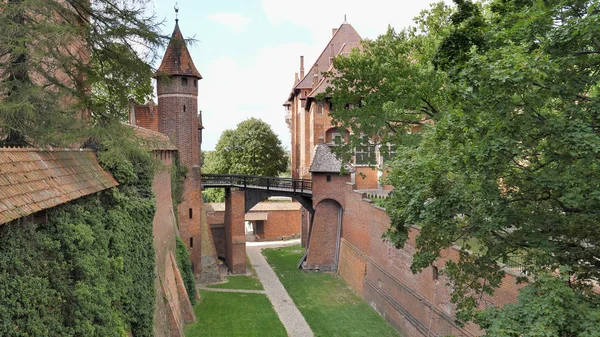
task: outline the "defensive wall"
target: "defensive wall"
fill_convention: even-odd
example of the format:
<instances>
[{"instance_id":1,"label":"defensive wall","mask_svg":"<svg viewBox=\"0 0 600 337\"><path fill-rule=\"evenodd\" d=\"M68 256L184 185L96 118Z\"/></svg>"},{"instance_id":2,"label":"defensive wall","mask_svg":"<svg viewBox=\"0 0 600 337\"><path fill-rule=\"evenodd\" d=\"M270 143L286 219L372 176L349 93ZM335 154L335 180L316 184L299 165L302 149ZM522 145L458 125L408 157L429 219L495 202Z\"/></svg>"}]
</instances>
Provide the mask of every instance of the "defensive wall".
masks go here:
<instances>
[{"instance_id":1,"label":"defensive wall","mask_svg":"<svg viewBox=\"0 0 600 337\"><path fill-rule=\"evenodd\" d=\"M153 223L153 231L156 265L155 291L156 297L154 329L155 337L184 337L184 323L195 322L195 315L187 293L177 264L176 251L176 239L179 235L172 201L171 188L171 176L170 171L175 151L171 150L165 151L153 151L155 160L161 164L153 179L153 191L155 195L156 211Z\"/></svg>"},{"instance_id":2,"label":"defensive wall","mask_svg":"<svg viewBox=\"0 0 600 337\"><path fill-rule=\"evenodd\" d=\"M313 204L315 208L315 215L308 245L308 255L304 265L305 269L336 270L345 281L391 324L406 337L451 335L460 336L479 336L482 332L476 324L468 324L462 327L455 324L455 306L450 302L451 289L447 284L449 279L439 272L448 259L457 259L460 248L456 246L442 251L441 256L432 267L424 269L421 273L414 274L409 270L415 250L415 239L419 233L417 226L411 229L407 243L402 249L397 249L381 238L390 226L390 220L384 209L375 205L361 193L355 191L356 185L350 182L350 176L335 174L313 174ZM516 272L509 271L493 297L484 298L482 302L486 305L501 306L509 302L515 302L519 287L516 283ZM339 212L341 216L341 224L337 221Z\"/></svg>"}]
</instances>

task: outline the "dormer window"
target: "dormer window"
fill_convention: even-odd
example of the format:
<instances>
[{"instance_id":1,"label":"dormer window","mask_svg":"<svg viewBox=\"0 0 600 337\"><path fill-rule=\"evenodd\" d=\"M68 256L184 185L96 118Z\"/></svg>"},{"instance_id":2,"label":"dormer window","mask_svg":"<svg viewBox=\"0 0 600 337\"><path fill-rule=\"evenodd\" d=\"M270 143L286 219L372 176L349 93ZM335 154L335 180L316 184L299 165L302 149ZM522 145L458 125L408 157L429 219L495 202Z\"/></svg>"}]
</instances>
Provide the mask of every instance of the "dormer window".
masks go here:
<instances>
[{"instance_id":1,"label":"dormer window","mask_svg":"<svg viewBox=\"0 0 600 337\"><path fill-rule=\"evenodd\" d=\"M188 84L188 79L184 77L183 78L182 76L181 81L182 86L187 86Z\"/></svg>"}]
</instances>

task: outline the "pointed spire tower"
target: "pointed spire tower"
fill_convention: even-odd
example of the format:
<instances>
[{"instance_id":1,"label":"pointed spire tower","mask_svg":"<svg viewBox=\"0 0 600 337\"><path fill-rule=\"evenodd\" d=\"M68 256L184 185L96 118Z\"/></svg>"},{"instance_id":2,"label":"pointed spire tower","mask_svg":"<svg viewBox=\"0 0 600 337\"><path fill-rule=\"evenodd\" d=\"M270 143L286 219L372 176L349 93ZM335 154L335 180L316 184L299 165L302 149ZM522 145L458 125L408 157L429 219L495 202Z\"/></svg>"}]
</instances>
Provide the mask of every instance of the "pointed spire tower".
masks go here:
<instances>
[{"instance_id":1,"label":"pointed spire tower","mask_svg":"<svg viewBox=\"0 0 600 337\"><path fill-rule=\"evenodd\" d=\"M216 262L217 257L203 207L201 191L200 146L198 108L198 82L202 77L196 68L190 55L176 18L175 27L161 64L154 76L157 82L158 110L158 131L168 136L178 149L180 164L187 166L188 172L184 182L183 201L177 206L177 213L180 237L186 244L189 250L193 270L197 280L203 283L221 280ZM175 7L176 14L179 8Z\"/></svg>"}]
</instances>

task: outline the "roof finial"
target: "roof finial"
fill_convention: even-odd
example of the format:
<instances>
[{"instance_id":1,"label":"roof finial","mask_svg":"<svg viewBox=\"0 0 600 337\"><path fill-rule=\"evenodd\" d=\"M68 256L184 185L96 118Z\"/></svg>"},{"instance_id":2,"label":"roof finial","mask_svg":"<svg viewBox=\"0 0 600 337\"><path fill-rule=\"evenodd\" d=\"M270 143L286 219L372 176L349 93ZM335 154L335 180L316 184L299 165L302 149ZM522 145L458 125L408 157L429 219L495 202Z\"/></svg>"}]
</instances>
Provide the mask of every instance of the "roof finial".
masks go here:
<instances>
[{"instance_id":1,"label":"roof finial","mask_svg":"<svg viewBox=\"0 0 600 337\"><path fill-rule=\"evenodd\" d=\"M344 22L342 23L347 24L347 21L346 14L344 14Z\"/></svg>"},{"instance_id":2,"label":"roof finial","mask_svg":"<svg viewBox=\"0 0 600 337\"><path fill-rule=\"evenodd\" d=\"M178 13L179 9L177 1L176 0L174 8L176 15L176 20L174 21L178 22Z\"/></svg>"}]
</instances>

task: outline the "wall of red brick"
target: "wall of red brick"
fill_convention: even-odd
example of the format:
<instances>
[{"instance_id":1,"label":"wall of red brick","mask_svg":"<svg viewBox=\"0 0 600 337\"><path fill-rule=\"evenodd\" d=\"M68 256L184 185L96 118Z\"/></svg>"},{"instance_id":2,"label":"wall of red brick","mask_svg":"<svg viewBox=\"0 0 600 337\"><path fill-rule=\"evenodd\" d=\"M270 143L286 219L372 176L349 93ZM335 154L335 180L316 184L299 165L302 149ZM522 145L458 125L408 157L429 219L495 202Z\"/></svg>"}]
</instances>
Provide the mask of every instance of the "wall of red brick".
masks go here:
<instances>
[{"instance_id":1,"label":"wall of red brick","mask_svg":"<svg viewBox=\"0 0 600 337\"><path fill-rule=\"evenodd\" d=\"M152 105L134 105L135 113L135 125L154 131L158 131L158 110L156 106L152 104Z\"/></svg>"},{"instance_id":2,"label":"wall of red brick","mask_svg":"<svg viewBox=\"0 0 600 337\"><path fill-rule=\"evenodd\" d=\"M356 185L355 189L361 190L362 189L377 189L379 184L378 177L378 173L377 169L369 167L363 166L357 166L355 174L355 185Z\"/></svg>"},{"instance_id":3,"label":"wall of red brick","mask_svg":"<svg viewBox=\"0 0 600 337\"><path fill-rule=\"evenodd\" d=\"M261 240L279 240L283 238L300 234L301 228L300 229L301 214L300 210L278 210L276 211L267 211L267 220L264 221L264 234Z\"/></svg>"},{"instance_id":4,"label":"wall of red brick","mask_svg":"<svg viewBox=\"0 0 600 337\"><path fill-rule=\"evenodd\" d=\"M257 240L278 240L289 237L299 235L301 232L301 226L302 210L261 210L254 213L268 213L267 214L267 220L264 220L264 231ZM217 225L221 225L225 223L224 218L225 212L220 210L216 211L212 211L208 210L206 213L208 222L212 230L215 246L217 250L217 254L222 257L219 252L219 239L220 231ZM248 214L253 213L251 210Z\"/></svg>"},{"instance_id":5,"label":"wall of red brick","mask_svg":"<svg viewBox=\"0 0 600 337\"><path fill-rule=\"evenodd\" d=\"M338 226L340 225L338 221L338 215L342 210L341 206L337 201L330 199L326 199L321 201L316 205L310 240L308 247L308 252L305 269L335 270L336 262L336 251L338 248Z\"/></svg>"},{"instance_id":6,"label":"wall of red brick","mask_svg":"<svg viewBox=\"0 0 600 337\"><path fill-rule=\"evenodd\" d=\"M225 213L224 217L226 244L226 261L230 271L234 274L242 274L246 272L245 261L246 252L245 251L245 192L240 189L225 189Z\"/></svg>"},{"instance_id":7,"label":"wall of red brick","mask_svg":"<svg viewBox=\"0 0 600 337\"><path fill-rule=\"evenodd\" d=\"M404 248L396 249L389 243L382 239L382 235L390 226L390 221L384 210L364 199L362 194L352 191L353 186L349 184L338 184L336 192L328 190L326 183L317 174L313 183L313 197L317 202L335 194L343 203L344 208L338 267L338 273L351 287L371 304L382 316L407 337L414 336L441 335L478 336L483 332L474 324L468 324L464 327L459 327L454 323L455 307L450 300L450 289L446 284L449 280L441 274L436 281L431 267L417 274L412 274L410 267L415 249L415 240L420 231L414 227L409 234L409 239ZM311 259L329 262L334 253L330 248L331 233L323 230L323 225L333 220L319 219L319 204L317 210L310 240L307 264L311 263ZM519 287L514 276L507 274L502 285L491 298L485 298L485 304L498 306L515 301ZM448 259L457 259L458 255L457 247L444 250L434 265L441 269ZM318 253L310 249L313 243L328 249L318 249ZM335 214L327 214L334 220ZM319 239L320 234L325 238Z\"/></svg>"},{"instance_id":8,"label":"wall of red brick","mask_svg":"<svg viewBox=\"0 0 600 337\"><path fill-rule=\"evenodd\" d=\"M177 225L172 207L170 170L171 166L171 156L163 156L161 169L156 172L153 181L153 191L155 195L156 211L153 223L153 232L157 275L155 279L155 285L156 299L154 329L155 336L183 336L183 324L195 321L193 310L184 287L183 289L178 285L177 276L179 272L176 261L171 258L176 252ZM155 152L155 159L159 160L158 152Z\"/></svg>"}]
</instances>

